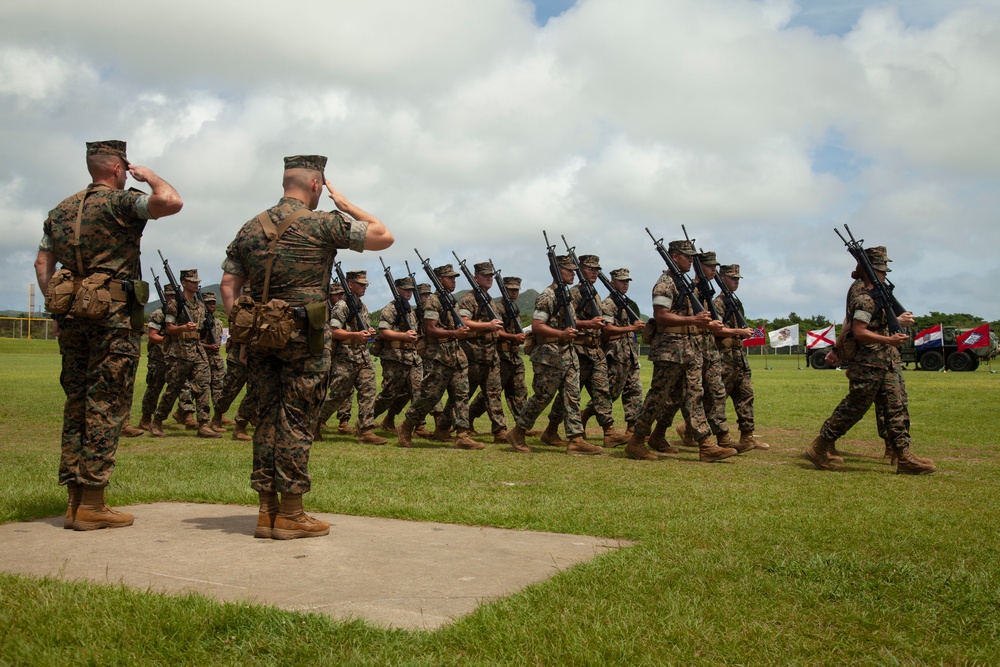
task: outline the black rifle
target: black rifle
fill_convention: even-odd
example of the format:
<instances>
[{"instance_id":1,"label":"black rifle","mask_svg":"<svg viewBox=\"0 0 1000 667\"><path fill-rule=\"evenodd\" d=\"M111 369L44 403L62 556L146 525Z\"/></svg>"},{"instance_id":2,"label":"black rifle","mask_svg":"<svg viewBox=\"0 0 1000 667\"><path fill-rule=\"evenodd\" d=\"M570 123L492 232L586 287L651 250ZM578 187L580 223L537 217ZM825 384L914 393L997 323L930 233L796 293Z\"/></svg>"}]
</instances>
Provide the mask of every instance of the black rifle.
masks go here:
<instances>
[{"instance_id":1,"label":"black rifle","mask_svg":"<svg viewBox=\"0 0 1000 667\"><path fill-rule=\"evenodd\" d=\"M474 275L468 268L465 260L460 259L453 250L453 255L457 261L471 287L480 312L485 313L490 320L495 320L499 319L492 305L492 300L487 291L480 286L475 280Z\"/></svg>"},{"instance_id":2,"label":"black rifle","mask_svg":"<svg viewBox=\"0 0 1000 667\"><path fill-rule=\"evenodd\" d=\"M384 269L384 274L390 288L393 298L396 311L396 320L394 326L399 327L405 327L404 331L409 330L409 315L412 311L408 300L403 298L399 292L392 276L390 267L387 267L380 256L380 261Z\"/></svg>"},{"instance_id":3,"label":"black rifle","mask_svg":"<svg viewBox=\"0 0 1000 667\"><path fill-rule=\"evenodd\" d=\"M175 290L175 298L178 308L178 315L184 314L186 322L178 322L178 325L194 321L188 307L187 300L184 295L183 289L177 281L167 261L163 256L161 251L157 250L163 264L168 283Z\"/></svg>"},{"instance_id":4,"label":"black rifle","mask_svg":"<svg viewBox=\"0 0 1000 667\"><path fill-rule=\"evenodd\" d=\"M550 245L547 236L547 232L543 229L543 234L546 243L550 274L552 275L555 284L556 306L563 310L565 328L570 329L576 329L576 322L574 310L569 292L569 288L563 279L555 251L555 244Z\"/></svg>"},{"instance_id":5,"label":"black rifle","mask_svg":"<svg viewBox=\"0 0 1000 667\"><path fill-rule=\"evenodd\" d=\"M624 293L616 289L608 277L600 270L598 270L598 277L609 292L611 298L619 312L624 312L628 318L631 325L641 320L639 316L632 307L630 302Z\"/></svg>"},{"instance_id":6,"label":"black rifle","mask_svg":"<svg viewBox=\"0 0 1000 667\"><path fill-rule=\"evenodd\" d=\"M596 290L591 282L587 280L583 272L583 268L579 261L575 252L575 247L570 247L564 236L562 236L567 253L571 260L577 267L575 271L578 278L581 300L583 308L582 312L587 315L587 319L591 319L603 316L603 311L600 304L601 302Z\"/></svg>"},{"instance_id":7,"label":"black rifle","mask_svg":"<svg viewBox=\"0 0 1000 667\"><path fill-rule=\"evenodd\" d=\"M155 289L160 300L161 308L165 308L166 305L165 300L165 296L161 285L159 281L159 277L155 273L151 267L150 268L151 273L153 276Z\"/></svg>"},{"instance_id":8,"label":"black rifle","mask_svg":"<svg viewBox=\"0 0 1000 667\"><path fill-rule=\"evenodd\" d=\"M422 330L423 323L424 307L422 302L414 272L410 270L408 263L409 262L404 260L408 276L409 276L414 286L414 298L415 306L414 308L418 326L418 330Z\"/></svg>"},{"instance_id":9,"label":"black rifle","mask_svg":"<svg viewBox=\"0 0 1000 667\"><path fill-rule=\"evenodd\" d=\"M218 345L219 343L215 335L215 324L216 322L214 314L207 308L202 291L199 289L196 293L197 298L204 308L205 312L205 316L202 325L201 335L209 345Z\"/></svg>"},{"instance_id":10,"label":"black rifle","mask_svg":"<svg viewBox=\"0 0 1000 667\"><path fill-rule=\"evenodd\" d=\"M870 292L877 306L885 312L890 335L904 332L898 321L897 316L907 311L893 295L892 290L894 286L890 283L887 285L880 281L863 247L863 239L856 240L846 224L844 226L850 240L846 240L835 227L834 231L848 248L848 250L864 273L866 278L873 286Z\"/></svg>"},{"instance_id":11,"label":"black rifle","mask_svg":"<svg viewBox=\"0 0 1000 667\"><path fill-rule=\"evenodd\" d=\"M725 311L723 318L723 322L731 313L735 315L737 328L745 329L749 327L743 315L743 307L741 302L734 292L728 288L728 287L717 272L715 280L720 289Z\"/></svg>"},{"instance_id":12,"label":"black rifle","mask_svg":"<svg viewBox=\"0 0 1000 667\"><path fill-rule=\"evenodd\" d=\"M439 296L443 310L450 316L456 329L465 326L464 321L458 313L456 301L451 293L445 289L430 265L430 261L421 257L419 251L414 249L432 285Z\"/></svg>"},{"instance_id":13,"label":"black rifle","mask_svg":"<svg viewBox=\"0 0 1000 667\"><path fill-rule=\"evenodd\" d=\"M523 334L523 328L520 321L520 312L516 303L511 297L504 283L500 270L495 269L495 277L498 284L505 315L504 320L505 324L505 328L513 328L516 334ZM491 265L493 260L490 260Z\"/></svg>"},{"instance_id":14,"label":"black rifle","mask_svg":"<svg viewBox=\"0 0 1000 667\"><path fill-rule=\"evenodd\" d=\"M342 271L340 262L335 262L334 266L340 282L344 290L344 296L349 312L350 317L357 328L359 332L367 331L370 327L370 323L365 322L362 316L362 307L359 299L349 288L347 280Z\"/></svg>"},{"instance_id":15,"label":"black rifle","mask_svg":"<svg viewBox=\"0 0 1000 667\"><path fill-rule=\"evenodd\" d=\"M694 292L694 288L689 277L683 272L679 268L662 242L662 239L658 240L654 237L648 228L644 228L653 241L656 249L667 266L681 299L687 300L690 306L692 313L696 315L704 311L704 309Z\"/></svg>"},{"instance_id":16,"label":"black rifle","mask_svg":"<svg viewBox=\"0 0 1000 667\"><path fill-rule=\"evenodd\" d=\"M701 249L698 249L698 254L693 257L693 266L696 278L695 283L695 287L700 297L705 304L712 320L719 320L721 319L716 311L714 304L715 291L707 277L704 271L700 256ZM686 238L694 248L694 241L689 238L684 225L681 226Z\"/></svg>"}]
</instances>

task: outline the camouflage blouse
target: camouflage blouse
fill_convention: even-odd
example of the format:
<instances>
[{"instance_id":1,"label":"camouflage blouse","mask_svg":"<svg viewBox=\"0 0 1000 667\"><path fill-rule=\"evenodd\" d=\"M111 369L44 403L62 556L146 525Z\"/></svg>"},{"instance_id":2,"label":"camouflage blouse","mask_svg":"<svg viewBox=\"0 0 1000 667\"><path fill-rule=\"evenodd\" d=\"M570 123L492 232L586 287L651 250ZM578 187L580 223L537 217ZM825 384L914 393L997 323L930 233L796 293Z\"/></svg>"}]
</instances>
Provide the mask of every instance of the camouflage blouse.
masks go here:
<instances>
[{"instance_id":1,"label":"camouflage blouse","mask_svg":"<svg viewBox=\"0 0 1000 667\"><path fill-rule=\"evenodd\" d=\"M536 297L532 319L541 321L555 329L562 329L566 328L563 308L558 304L554 285L550 285ZM576 354L573 346L555 341L542 344L536 344L530 355L531 363L559 367L567 363L566 358Z\"/></svg>"},{"instance_id":2,"label":"camouflage blouse","mask_svg":"<svg viewBox=\"0 0 1000 667\"><path fill-rule=\"evenodd\" d=\"M875 302L862 280L856 280L849 289L847 300L847 312L852 324L856 321L864 322L869 330L880 335L888 335L888 327L885 313ZM880 368L891 368L895 358L896 349L889 345L880 343L868 344L859 343L856 357L850 363Z\"/></svg>"},{"instance_id":3,"label":"camouflage blouse","mask_svg":"<svg viewBox=\"0 0 1000 667\"><path fill-rule=\"evenodd\" d=\"M409 330L417 331L416 315L412 309L407 315L405 323L401 322L397 324L397 310L394 302L389 302L381 311L377 328L381 331L390 330L404 333ZM415 363L418 358L414 349L407 350L391 347L391 341L385 340L382 345L382 349L378 356L382 359L410 364Z\"/></svg>"},{"instance_id":4,"label":"camouflage blouse","mask_svg":"<svg viewBox=\"0 0 1000 667\"><path fill-rule=\"evenodd\" d=\"M335 329L342 329L348 331L358 331L357 324L351 315L346 299L343 299L333 306L330 316L330 324ZM338 341L342 344L337 346L336 356L345 357L351 361L360 363L368 360L367 354L368 346L367 341L363 344L356 344L354 340L347 344L343 341ZM366 327L370 320L367 306L359 300L361 311L361 318Z\"/></svg>"},{"instance_id":5,"label":"camouflage blouse","mask_svg":"<svg viewBox=\"0 0 1000 667\"><path fill-rule=\"evenodd\" d=\"M453 339L438 339L428 336L426 350L423 358L425 362L433 361L449 367L461 369L468 366L467 356L458 341ZM439 294L435 293L429 296L424 304L424 320L435 320L440 328L451 330L459 328L452 320L451 314L444 311Z\"/></svg>"}]
</instances>

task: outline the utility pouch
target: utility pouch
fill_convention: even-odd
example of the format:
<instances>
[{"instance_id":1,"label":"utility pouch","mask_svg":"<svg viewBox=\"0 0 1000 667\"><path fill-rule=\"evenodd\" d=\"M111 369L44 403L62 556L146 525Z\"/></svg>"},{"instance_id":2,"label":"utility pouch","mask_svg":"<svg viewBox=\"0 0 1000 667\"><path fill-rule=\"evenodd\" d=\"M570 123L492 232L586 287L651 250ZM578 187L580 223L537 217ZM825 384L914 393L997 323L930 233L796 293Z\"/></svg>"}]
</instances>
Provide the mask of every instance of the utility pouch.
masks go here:
<instances>
[{"instance_id":1,"label":"utility pouch","mask_svg":"<svg viewBox=\"0 0 1000 667\"><path fill-rule=\"evenodd\" d=\"M426 352L427 346L427 339L425 335L421 335L418 339L415 345L415 350L420 357L422 358Z\"/></svg>"},{"instance_id":2,"label":"utility pouch","mask_svg":"<svg viewBox=\"0 0 1000 667\"><path fill-rule=\"evenodd\" d=\"M305 306L307 328L306 332L310 354L317 355L322 354L324 347L324 330L329 317L326 301L310 303Z\"/></svg>"},{"instance_id":3,"label":"utility pouch","mask_svg":"<svg viewBox=\"0 0 1000 667\"><path fill-rule=\"evenodd\" d=\"M641 339L644 344L648 345L652 344L654 338L656 333L656 325L655 318L650 317L645 323L641 333Z\"/></svg>"},{"instance_id":4,"label":"utility pouch","mask_svg":"<svg viewBox=\"0 0 1000 667\"><path fill-rule=\"evenodd\" d=\"M525 334L524 343L523 345L525 354L530 355L532 351L535 347L537 342L533 331L530 331Z\"/></svg>"},{"instance_id":5,"label":"utility pouch","mask_svg":"<svg viewBox=\"0 0 1000 667\"><path fill-rule=\"evenodd\" d=\"M286 301L279 299L272 299L258 307L255 330L250 344L251 348L257 351L270 351L283 349L287 345L295 328L293 309Z\"/></svg>"},{"instance_id":6,"label":"utility pouch","mask_svg":"<svg viewBox=\"0 0 1000 667\"><path fill-rule=\"evenodd\" d=\"M83 280L75 297L69 313L73 318L92 320L97 320L105 318L109 312L112 299L111 291L108 284L112 275L104 273L95 273Z\"/></svg>"},{"instance_id":7,"label":"utility pouch","mask_svg":"<svg viewBox=\"0 0 1000 667\"><path fill-rule=\"evenodd\" d=\"M842 343L840 354L841 358L847 361L852 361L856 358L858 351L858 343L850 334Z\"/></svg>"},{"instance_id":8,"label":"utility pouch","mask_svg":"<svg viewBox=\"0 0 1000 667\"><path fill-rule=\"evenodd\" d=\"M51 278L47 286L45 297L45 308L51 315L63 315L69 312L72 306L76 290L73 273L64 268L56 272Z\"/></svg>"},{"instance_id":9,"label":"utility pouch","mask_svg":"<svg viewBox=\"0 0 1000 667\"><path fill-rule=\"evenodd\" d=\"M251 341L256 315L256 305L251 297L246 295L241 295L236 301L231 309L230 320L230 340L236 344L245 344Z\"/></svg>"},{"instance_id":10,"label":"utility pouch","mask_svg":"<svg viewBox=\"0 0 1000 667\"><path fill-rule=\"evenodd\" d=\"M125 292L130 315L131 324L131 328L138 331L143 329L144 321L144 307L148 300L149 292L149 286L147 282L140 280L123 280L121 284L123 292Z\"/></svg>"}]
</instances>

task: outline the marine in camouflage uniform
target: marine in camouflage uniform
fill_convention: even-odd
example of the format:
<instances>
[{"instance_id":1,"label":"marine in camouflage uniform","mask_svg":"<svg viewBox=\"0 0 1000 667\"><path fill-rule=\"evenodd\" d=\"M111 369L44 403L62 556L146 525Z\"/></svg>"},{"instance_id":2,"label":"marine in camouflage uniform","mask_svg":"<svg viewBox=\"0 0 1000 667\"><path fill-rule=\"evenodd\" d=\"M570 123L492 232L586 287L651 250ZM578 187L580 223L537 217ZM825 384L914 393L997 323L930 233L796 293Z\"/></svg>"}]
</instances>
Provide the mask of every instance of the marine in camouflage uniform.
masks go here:
<instances>
[{"instance_id":1,"label":"marine in camouflage uniform","mask_svg":"<svg viewBox=\"0 0 1000 667\"><path fill-rule=\"evenodd\" d=\"M357 300L361 322L365 328L359 330L357 322L351 312L346 298L335 305L330 316L334 346L332 361L329 395L321 410L320 423L324 423L356 390L358 405L358 441L365 444L385 444L387 440L374 434L374 405L377 389L374 362L368 348L368 342L377 332L369 326L370 316L367 307L361 300L368 286L366 271L348 271L346 275L347 287Z\"/></svg>"},{"instance_id":2,"label":"marine in camouflage uniform","mask_svg":"<svg viewBox=\"0 0 1000 667\"><path fill-rule=\"evenodd\" d=\"M849 392L822 426L818 435L805 452L805 457L820 470L835 470L840 459L830 458L837 440L848 432L867 412L874 403L881 412L886 443L896 454L898 474L928 474L936 471L932 461L914 455L910 450L911 440L909 430L908 399L896 355L893 351L909 339L904 333L889 334L886 314L869 292L873 286L864 279L860 266L853 276L857 279L849 291L847 299L847 343L842 343L842 349L853 343L856 347L856 354L848 358L847 376L850 382ZM879 280L883 282L889 269L886 248L879 246L864 251ZM902 327L912 325L913 315L907 312L897 316Z\"/></svg>"},{"instance_id":3,"label":"marine in camouflage uniform","mask_svg":"<svg viewBox=\"0 0 1000 667\"><path fill-rule=\"evenodd\" d=\"M294 156L286 158L282 185L285 193L277 205L246 222L228 247L221 287L224 304L229 314L245 283L255 304L262 303L267 279L267 299L281 299L294 308L308 309L306 318L295 317L295 329L284 348L269 350L252 350L247 354L249 380L258 400L258 423L253 438L253 468L250 481L259 498L259 514L254 536L260 538L289 539L327 535L330 525L308 516L302 508L302 495L310 490L309 451L329 382L331 329L328 322L323 322L322 341L317 340L313 329L311 349L308 313L327 303L330 277L338 249L381 250L392 244L393 236L378 219L351 203L324 178L325 156ZM275 242L274 254L269 253L272 244L261 220L262 215L275 228L289 225ZM325 185L338 210L328 212L315 210ZM268 257L274 258L267 278Z\"/></svg>"},{"instance_id":4,"label":"marine in camouflage uniform","mask_svg":"<svg viewBox=\"0 0 1000 667\"><path fill-rule=\"evenodd\" d=\"M470 392L478 390L485 403L485 410L491 422L491 430L495 442L506 442L506 420L503 409L499 358L496 346L503 323L501 319L493 319L485 308L480 308L472 289L457 302L458 312L471 332L460 342L468 360L468 372ZM493 285L494 267L490 261L475 264L474 281L486 293ZM497 311L497 302L490 298L490 306ZM474 423L470 407L470 426Z\"/></svg>"},{"instance_id":5,"label":"marine in camouflage uniform","mask_svg":"<svg viewBox=\"0 0 1000 667\"><path fill-rule=\"evenodd\" d=\"M721 460L737 453L735 449L715 445L710 442L711 431L705 414L703 380L704 355L700 342L705 330L715 330L722 327L722 322L714 321L706 310L695 315L689 301L682 297L669 271L665 271L654 285L652 291L653 319L646 327L653 328L649 356L654 365L652 380L634 429L634 433L626 447L626 454L632 458L643 460L657 460L657 456L648 450L644 442L654 420L669 422L679 407L683 409L687 431L698 443L700 461L709 462ZM670 241L668 252L683 273L689 271L696 253L690 240Z\"/></svg>"},{"instance_id":6,"label":"marine in camouflage uniform","mask_svg":"<svg viewBox=\"0 0 1000 667\"><path fill-rule=\"evenodd\" d=\"M623 309L619 309L610 295L602 301L602 311L609 322L602 332L602 343L607 361L611 405L621 397L627 429L626 433L630 435L642 404L643 390L640 375L639 347L635 335L644 328L642 322L631 323L629 314ZM614 287L624 294L628 291L631 280L628 269L620 268L611 271L610 278ZM634 310L638 314L638 307L631 301ZM587 418L583 417L585 427Z\"/></svg>"},{"instance_id":7,"label":"marine in camouflage uniform","mask_svg":"<svg viewBox=\"0 0 1000 667\"><path fill-rule=\"evenodd\" d=\"M498 338L496 345L498 357L501 388L508 407L515 422L519 418L527 400L527 389L525 379L525 367L521 351L525 337L525 333L517 333L514 323L507 312L503 300L497 299L493 302L498 316L504 323L504 328L497 332ZM470 405L470 423L486 412L486 399L481 391L476 396ZM521 277L507 276L503 278L504 285L511 299L516 302L521 288Z\"/></svg>"},{"instance_id":8,"label":"marine in camouflage uniform","mask_svg":"<svg viewBox=\"0 0 1000 667\"><path fill-rule=\"evenodd\" d=\"M223 413L218 412L218 406L221 399L226 372L226 368L221 352L221 347L223 336L223 328L221 323L214 315L217 305L217 298L214 292L209 291L202 294L206 312L213 315L210 325L207 319L201 330L202 335L201 342L207 356L210 370L209 395L211 406L215 407L216 415L210 422L210 426L219 433L224 432ZM211 337L208 333L209 326L211 326Z\"/></svg>"},{"instance_id":9,"label":"marine in camouflage uniform","mask_svg":"<svg viewBox=\"0 0 1000 667\"><path fill-rule=\"evenodd\" d=\"M139 428L148 430L161 393L166 381L166 375L167 363L164 351L165 347L169 345L169 338L165 335L163 306L167 304L161 304L161 308L154 310L151 314L147 325L148 331L146 387L142 401L142 414ZM164 290L164 300L173 299L174 289L168 284Z\"/></svg>"},{"instance_id":10,"label":"marine in camouflage uniform","mask_svg":"<svg viewBox=\"0 0 1000 667\"><path fill-rule=\"evenodd\" d=\"M130 526L135 517L109 508L105 502L105 490L113 473L120 430L128 414L140 352L141 319L136 320L144 304L129 293L129 281L140 279L140 242L147 220L177 213L184 205L174 189L148 168L127 163L125 142L115 140L87 143L87 166L93 182L83 191L65 199L48 213L34 266L41 293L46 294L53 277L60 281L66 274L55 275L59 263L74 282L100 274L108 275L111 300L107 314L99 319L82 319L70 313L54 316L62 359L61 385L67 397L64 408L58 481L69 490L64 527L79 530ZM128 174L152 187L152 195L124 189Z\"/></svg>"},{"instance_id":11,"label":"marine in camouflage uniform","mask_svg":"<svg viewBox=\"0 0 1000 667\"><path fill-rule=\"evenodd\" d=\"M422 377L422 361L416 350L418 338L418 325L414 309L401 313L397 309L395 301L391 301L382 308L378 324L378 337L373 352L377 351L382 367L382 385L374 405L374 414L376 418L385 411L386 416L381 425L385 429L395 431L395 418L419 391ZM405 277L393 281L401 298L409 302L415 287L411 278Z\"/></svg>"},{"instance_id":12,"label":"marine in camouflage uniform","mask_svg":"<svg viewBox=\"0 0 1000 667\"><path fill-rule=\"evenodd\" d=\"M249 441L253 439L246 431L247 425L256 422L256 400L253 394L253 384L248 383L248 370L245 356L246 345L233 342L231 338L227 343L227 353L226 370L218 400L215 405L215 414L213 418L213 426L217 421L221 426L224 416L245 386L247 391L237 410L233 435L233 439L243 441Z\"/></svg>"},{"instance_id":13,"label":"marine in camouflage uniform","mask_svg":"<svg viewBox=\"0 0 1000 667\"><path fill-rule=\"evenodd\" d=\"M423 359L423 377L418 395L413 399L403 421L397 427L397 435L400 446L412 448L412 438L414 431L432 411L447 391L449 400L445 407L445 414L452 416L457 433L454 447L462 449L482 449L483 445L471 438L468 408L469 391L468 370L468 361L459 341L469 333L469 327L444 308L441 294L435 292L423 304L424 327L427 343ZM449 293L454 291L457 274L450 263L432 269L443 287ZM447 429L439 428L435 432L437 439L446 440Z\"/></svg>"},{"instance_id":14,"label":"marine in camouflage uniform","mask_svg":"<svg viewBox=\"0 0 1000 667\"><path fill-rule=\"evenodd\" d=\"M181 285L185 294L187 313L182 311L176 298L167 304L164 314L166 332L170 335L171 341L166 351L168 366L165 389L150 426L150 434L161 438L164 434L162 422L168 416L186 385L190 390L196 405L198 427L197 436L205 438L219 438L219 433L210 427L211 411L209 395L211 380L211 372L207 353L201 342L201 330L205 317L205 306L195 297L200 280L197 269L187 269L180 272Z\"/></svg>"},{"instance_id":15,"label":"marine in camouflage uniform","mask_svg":"<svg viewBox=\"0 0 1000 667\"><path fill-rule=\"evenodd\" d=\"M584 430L580 417L580 364L573 343L578 331L567 326L564 304L558 303L555 283L548 286L536 299L532 317L532 334L534 345L530 354L533 370L533 391L514 427L508 431L507 440L517 453L531 453L524 438L543 411L554 399L561 402L564 428L567 436L566 453L573 455L600 454L604 448L585 442ZM568 286L575 278L576 265L568 255L555 258L563 281Z\"/></svg>"}]
</instances>

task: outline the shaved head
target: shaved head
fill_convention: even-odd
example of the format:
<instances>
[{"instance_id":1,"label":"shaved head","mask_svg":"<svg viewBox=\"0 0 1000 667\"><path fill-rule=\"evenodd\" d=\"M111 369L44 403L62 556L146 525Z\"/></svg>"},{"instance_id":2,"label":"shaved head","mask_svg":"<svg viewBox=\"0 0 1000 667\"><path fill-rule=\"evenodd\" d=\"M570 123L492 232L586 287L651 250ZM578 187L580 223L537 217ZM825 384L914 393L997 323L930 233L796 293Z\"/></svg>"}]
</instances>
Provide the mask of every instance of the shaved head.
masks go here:
<instances>
[{"instance_id":1,"label":"shaved head","mask_svg":"<svg viewBox=\"0 0 1000 667\"><path fill-rule=\"evenodd\" d=\"M321 185L323 182L323 176L321 172L314 170L302 168L293 168L284 171L282 187L287 190L291 188L304 190L312 187L314 181L318 181Z\"/></svg>"}]
</instances>

